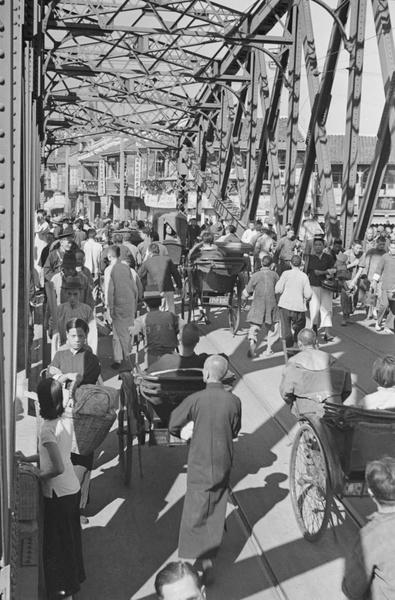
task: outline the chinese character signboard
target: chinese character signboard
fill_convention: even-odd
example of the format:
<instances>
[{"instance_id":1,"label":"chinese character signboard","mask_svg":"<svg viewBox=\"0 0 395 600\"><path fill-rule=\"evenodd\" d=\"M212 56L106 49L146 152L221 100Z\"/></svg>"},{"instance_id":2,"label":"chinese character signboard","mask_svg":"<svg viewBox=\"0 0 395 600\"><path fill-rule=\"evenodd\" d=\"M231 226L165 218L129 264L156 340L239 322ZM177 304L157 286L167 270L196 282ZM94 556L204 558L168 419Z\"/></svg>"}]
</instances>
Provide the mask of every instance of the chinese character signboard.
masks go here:
<instances>
[{"instance_id":1,"label":"chinese character signboard","mask_svg":"<svg viewBox=\"0 0 395 600\"><path fill-rule=\"evenodd\" d=\"M386 197L379 197L377 204L376 210L395 211L395 197L388 197L384 196Z\"/></svg>"},{"instance_id":2,"label":"chinese character signboard","mask_svg":"<svg viewBox=\"0 0 395 600\"><path fill-rule=\"evenodd\" d=\"M105 171L105 163L104 159L100 159L99 161L98 174L98 195L103 197L106 193Z\"/></svg>"},{"instance_id":3,"label":"chinese character signboard","mask_svg":"<svg viewBox=\"0 0 395 600\"><path fill-rule=\"evenodd\" d=\"M136 196L140 196L141 180L141 157L138 155L136 155L135 160L134 181L134 191L133 195Z\"/></svg>"}]
</instances>

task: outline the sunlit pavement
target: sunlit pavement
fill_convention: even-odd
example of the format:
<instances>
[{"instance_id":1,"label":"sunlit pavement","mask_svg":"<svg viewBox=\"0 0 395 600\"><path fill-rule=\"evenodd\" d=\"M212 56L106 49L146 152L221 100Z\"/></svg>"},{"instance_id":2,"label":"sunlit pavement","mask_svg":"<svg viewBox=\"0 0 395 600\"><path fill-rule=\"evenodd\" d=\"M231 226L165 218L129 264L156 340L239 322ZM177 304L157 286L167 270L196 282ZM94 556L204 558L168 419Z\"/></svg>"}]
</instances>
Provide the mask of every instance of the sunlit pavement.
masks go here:
<instances>
[{"instance_id":1,"label":"sunlit pavement","mask_svg":"<svg viewBox=\"0 0 395 600\"><path fill-rule=\"evenodd\" d=\"M215 581L208 589L208 600L230 600L278 598L326 600L343 597L340 588L345 552L357 530L355 524L342 512L340 522L336 522L336 539L330 529L318 543L310 544L302 538L293 515L288 488L288 465L295 420L279 396L278 389L284 362L280 342L275 345L275 354L267 359L263 355L265 342L258 347L257 358L247 359L246 327L233 337L228 330L225 315L219 310L212 314L212 325L201 327L206 336L199 342L198 351L226 351L236 374L242 374L234 389L243 402L243 428L235 447L235 460L231 483L237 502L241 507L254 536L249 536L232 502L228 506L227 528L215 568ZM143 600L154 599L153 581L158 570L169 561L177 558L177 541L186 481L187 448L142 447L143 478L140 477L136 452L131 486L126 489L121 479L118 461L118 442L115 427L97 453L91 488L91 497L88 510L89 524L84 527L83 538L87 577L76 600L123 599ZM394 340L391 336L379 335L358 312L353 318L357 323L346 328L340 327L340 317L335 315L334 342L320 345L340 357L353 372L353 379L358 386L353 394L373 391L371 368L377 354L393 353ZM109 368L112 362L111 338L100 339L100 353L104 380L108 385L120 386L117 373ZM281 587L274 589L258 555L262 552ZM369 501L363 500L356 504L362 515L374 510Z\"/></svg>"}]
</instances>

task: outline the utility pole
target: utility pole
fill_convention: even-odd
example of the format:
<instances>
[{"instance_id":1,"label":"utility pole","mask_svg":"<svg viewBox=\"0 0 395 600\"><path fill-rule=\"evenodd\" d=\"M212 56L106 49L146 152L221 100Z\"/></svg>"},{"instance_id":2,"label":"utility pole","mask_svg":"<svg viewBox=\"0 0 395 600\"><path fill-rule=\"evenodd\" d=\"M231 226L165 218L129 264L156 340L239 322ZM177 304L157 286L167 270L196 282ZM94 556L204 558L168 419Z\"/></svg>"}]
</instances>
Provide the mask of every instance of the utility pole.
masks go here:
<instances>
[{"instance_id":1,"label":"utility pole","mask_svg":"<svg viewBox=\"0 0 395 600\"><path fill-rule=\"evenodd\" d=\"M125 160L124 143L124 139L125 138L121 137L120 142L120 199L120 220L123 221L125 217Z\"/></svg>"},{"instance_id":2,"label":"utility pole","mask_svg":"<svg viewBox=\"0 0 395 600\"><path fill-rule=\"evenodd\" d=\"M65 149L65 212L69 214L71 210L69 196L69 166L70 146L66 144Z\"/></svg>"}]
</instances>

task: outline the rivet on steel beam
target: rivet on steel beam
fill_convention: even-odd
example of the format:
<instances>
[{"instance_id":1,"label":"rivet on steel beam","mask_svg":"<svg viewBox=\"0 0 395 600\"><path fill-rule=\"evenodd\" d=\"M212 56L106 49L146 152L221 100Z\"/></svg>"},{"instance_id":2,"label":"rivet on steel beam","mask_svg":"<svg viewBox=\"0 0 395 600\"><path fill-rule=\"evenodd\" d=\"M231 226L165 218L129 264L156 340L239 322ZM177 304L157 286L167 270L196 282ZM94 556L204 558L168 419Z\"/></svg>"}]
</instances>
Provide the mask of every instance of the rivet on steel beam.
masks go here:
<instances>
[{"instance_id":1,"label":"rivet on steel beam","mask_svg":"<svg viewBox=\"0 0 395 600\"><path fill-rule=\"evenodd\" d=\"M5 161L5 157L2 155L0 155L0 163L4 163Z\"/></svg>"},{"instance_id":2,"label":"rivet on steel beam","mask_svg":"<svg viewBox=\"0 0 395 600\"><path fill-rule=\"evenodd\" d=\"M5 237L5 233L4 231L0 231L0 239L4 239L6 236Z\"/></svg>"},{"instance_id":3,"label":"rivet on steel beam","mask_svg":"<svg viewBox=\"0 0 395 600\"><path fill-rule=\"evenodd\" d=\"M5 289L6 286L5 283L2 283L1 288L4 289Z\"/></svg>"},{"instance_id":4,"label":"rivet on steel beam","mask_svg":"<svg viewBox=\"0 0 395 600\"><path fill-rule=\"evenodd\" d=\"M0 214L5 214L5 208L4 206L0 206Z\"/></svg>"},{"instance_id":5,"label":"rivet on steel beam","mask_svg":"<svg viewBox=\"0 0 395 600\"><path fill-rule=\"evenodd\" d=\"M5 264L5 259L3 256L0 260L1 265L2 264Z\"/></svg>"},{"instance_id":6,"label":"rivet on steel beam","mask_svg":"<svg viewBox=\"0 0 395 600\"><path fill-rule=\"evenodd\" d=\"M4 55L4 51L0 50L0 58L4 58L5 54Z\"/></svg>"},{"instance_id":7,"label":"rivet on steel beam","mask_svg":"<svg viewBox=\"0 0 395 600\"><path fill-rule=\"evenodd\" d=\"M0 189L4 189L5 185L5 182L4 181L0 181Z\"/></svg>"},{"instance_id":8,"label":"rivet on steel beam","mask_svg":"<svg viewBox=\"0 0 395 600\"><path fill-rule=\"evenodd\" d=\"M3 130L0 130L0 138L4 137L5 133Z\"/></svg>"},{"instance_id":9,"label":"rivet on steel beam","mask_svg":"<svg viewBox=\"0 0 395 600\"><path fill-rule=\"evenodd\" d=\"M0 32L3 32L4 30L4 24L0 23Z\"/></svg>"},{"instance_id":10,"label":"rivet on steel beam","mask_svg":"<svg viewBox=\"0 0 395 600\"><path fill-rule=\"evenodd\" d=\"M2 311L4 314L6 309L4 307L3 306Z\"/></svg>"},{"instance_id":11,"label":"rivet on steel beam","mask_svg":"<svg viewBox=\"0 0 395 600\"><path fill-rule=\"evenodd\" d=\"M4 85L5 81L3 77L0 77L0 85Z\"/></svg>"},{"instance_id":12,"label":"rivet on steel beam","mask_svg":"<svg viewBox=\"0 0 395 600\"><path fill-rule=\"evenodd\" d=\"M0 112L2 112L6 109L5 108L4 104L0 104Z\"/></svg>"}]
</instances>

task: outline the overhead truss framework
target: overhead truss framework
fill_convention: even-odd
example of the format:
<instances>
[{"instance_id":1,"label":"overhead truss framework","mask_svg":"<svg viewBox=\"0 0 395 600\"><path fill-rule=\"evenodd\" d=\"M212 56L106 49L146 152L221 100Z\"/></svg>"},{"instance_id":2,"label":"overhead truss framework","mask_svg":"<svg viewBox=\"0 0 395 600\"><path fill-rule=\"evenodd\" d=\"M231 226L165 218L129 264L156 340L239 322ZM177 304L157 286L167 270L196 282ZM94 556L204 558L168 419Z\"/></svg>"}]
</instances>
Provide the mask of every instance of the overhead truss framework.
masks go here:
<instances>
[{"instance_id":1,"label":"overhead truss framework","mask_svg":"<svg viewBox=\"0 0 395 600\"><path fill-rule=\"evenodd\" d=\"M354 202L356 186L360 113L367 0L339 0L338 7L320 0L312 0L331 17L332 29L324 67L321 73L318 67L311 2L307 0L261 0L241 10L241 3L203 0L51 0L42 4L38 17L44 41L41 57L45 140L49 148L96 136L118 135L131 136L144 146L178 151L196 179L199 199L203 190L211 199L219 215L232 220L242 229L247 221L255 216L263 179L270 178L272 207L282 228L289 220L299 227L313 172L320 190L328 234L332 238L342 231L347 244L354 234ZM376 203L393 136L393 39L387 0L371 0L386 98L375 158L356 232L362 234ZM336 203L328 150L326 124L340 51L345 50L349 57L342 201L340 208ZM311 117L307 134L305 159L298 177L300 132L298 124L302 76L307 83ZM288 113L287 138L279 160L278 127L280 110ZM236 179L237 203L230 193L230 178ZM287 112L279 103L288 95ZM258 117L263 117L263 130L258 129Z\"/></svg>"}]
</instances>

